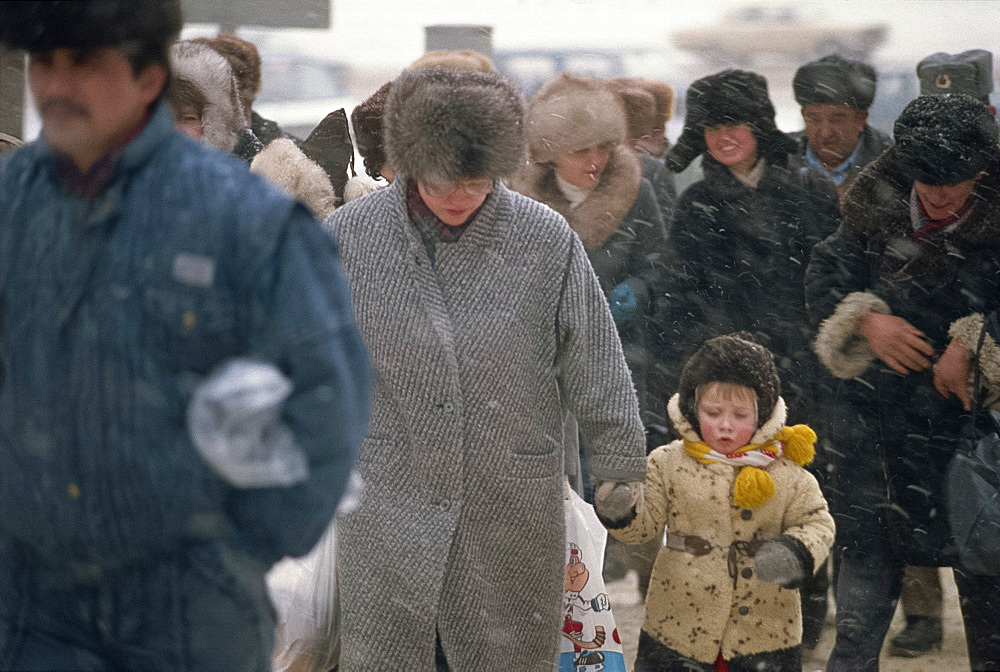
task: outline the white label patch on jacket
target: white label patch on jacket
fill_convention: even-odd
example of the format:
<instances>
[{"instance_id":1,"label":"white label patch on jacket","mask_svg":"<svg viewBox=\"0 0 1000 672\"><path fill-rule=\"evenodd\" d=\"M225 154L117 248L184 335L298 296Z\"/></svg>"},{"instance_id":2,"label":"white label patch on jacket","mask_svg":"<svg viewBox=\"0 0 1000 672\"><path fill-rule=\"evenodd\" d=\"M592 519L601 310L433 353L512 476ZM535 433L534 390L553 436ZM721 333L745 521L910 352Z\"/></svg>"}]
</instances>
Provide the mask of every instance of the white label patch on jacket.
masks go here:
<instances>
[{"instance_id":1,"label":"white label patch on jacket","mask_svg":"<svg viewBox=\"0 0 1000 672\"><path fill-rule=\"evenodd\" d=\"M205 288L210 288L214 282L215 262L213 258L197 254L181 252L174 257L172 273L174 280L186 285Z\"/></svg>"}]
</instances>

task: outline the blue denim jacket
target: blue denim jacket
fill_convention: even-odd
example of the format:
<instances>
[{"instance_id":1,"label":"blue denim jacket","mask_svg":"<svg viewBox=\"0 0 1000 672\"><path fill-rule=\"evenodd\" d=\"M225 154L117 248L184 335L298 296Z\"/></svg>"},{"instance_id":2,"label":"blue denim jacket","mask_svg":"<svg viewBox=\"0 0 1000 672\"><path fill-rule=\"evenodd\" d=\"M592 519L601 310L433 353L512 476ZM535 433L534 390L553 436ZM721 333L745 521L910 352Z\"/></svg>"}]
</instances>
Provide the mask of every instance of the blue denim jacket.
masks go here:
<instances>
[{"instance_id":1,"label":"blue denim jacket","mask_svg":"<svg viewBox=\"0 0 1000 672\"><path fill-rule=\"evenodd\" d=\"M265 562L307 552L325 528L341 495L367 425L371 382L368 358L355 324L336 244L307 211L247 171L244 165L176 134L167 105L160 105L145 130L123 150L108 188L90 203L69 195L61 188L51 147L40 139L0 161L0 355L3 365L0 416L0 535L23 541L49 562L90 562L109 567L133 565L204 539L220 540ZM193 387L217 365L237 355L273 361L293 382L294 390L284 407L284 419L309 457L309 480L290 488L238 490L227 485L201 461L188 435L184 416Z\"/></svg>"}]
</instances>

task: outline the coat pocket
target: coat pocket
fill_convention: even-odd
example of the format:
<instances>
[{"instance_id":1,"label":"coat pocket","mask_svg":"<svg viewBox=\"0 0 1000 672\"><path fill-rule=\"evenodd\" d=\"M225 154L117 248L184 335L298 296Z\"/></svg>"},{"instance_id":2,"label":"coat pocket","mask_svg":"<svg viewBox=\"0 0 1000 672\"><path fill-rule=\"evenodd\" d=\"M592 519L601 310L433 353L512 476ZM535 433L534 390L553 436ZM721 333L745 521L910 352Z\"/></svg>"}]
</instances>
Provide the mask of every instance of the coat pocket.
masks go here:
<instances>
[{"instance_id":1,"label":"coat pocket","mask_svg":"<svg viewBox=\"0 0 1000 672\"><path fill-rule=\"evenodd\" d=\"M235 350L235 316L232 304L204 290L161 287L146 288L143 296L146 326L146 342L153 352L158 352L166 364L172 368L203 373Z\"/></svg>"},{"instance_id":2,"label":"coat pocket","mask_svg":"<svg viewBox=\"0 0 1000 672\"><path fill-rule=\"evenodd\" d=\"M517 453L509 454L505 465L501 471L501 477L510 480L533 480L551 478L561 478L563 474L563 455L561 451L544 454L523 454Z\"/></svg>"}]
</instances>

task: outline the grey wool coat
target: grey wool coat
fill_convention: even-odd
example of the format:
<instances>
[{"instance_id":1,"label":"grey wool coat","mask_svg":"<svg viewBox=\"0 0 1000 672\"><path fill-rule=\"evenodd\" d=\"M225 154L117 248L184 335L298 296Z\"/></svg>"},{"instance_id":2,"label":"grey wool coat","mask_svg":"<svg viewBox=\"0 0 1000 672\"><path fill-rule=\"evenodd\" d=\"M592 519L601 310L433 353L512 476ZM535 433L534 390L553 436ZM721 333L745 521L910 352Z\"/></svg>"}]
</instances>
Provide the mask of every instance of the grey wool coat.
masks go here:
<instances>
[{"instance_id":1,"label":"grey wool coat","mask_svg":"<svg viewBox=\"0 0 1000 672\"><path fill-rule=\"evenodd\" d=\"M478 215L457 243L439 243L433 266L405 209L405 177L392 186L339 208L327 223L338 236L360 330L373 360L376 375L372 418L358 466L367 488L363 505L340 522L338 567L343 626L341 670L433 670L437 636L452 670L551 670L556 660L565 549L563 501L563 418L567 408L577 416L584 438L593 446L592 473L602 479L641 480L645 472L643 429L635 396L612 318L581 242L558 213L497 183Z\"/></svg>"}]
</instances>

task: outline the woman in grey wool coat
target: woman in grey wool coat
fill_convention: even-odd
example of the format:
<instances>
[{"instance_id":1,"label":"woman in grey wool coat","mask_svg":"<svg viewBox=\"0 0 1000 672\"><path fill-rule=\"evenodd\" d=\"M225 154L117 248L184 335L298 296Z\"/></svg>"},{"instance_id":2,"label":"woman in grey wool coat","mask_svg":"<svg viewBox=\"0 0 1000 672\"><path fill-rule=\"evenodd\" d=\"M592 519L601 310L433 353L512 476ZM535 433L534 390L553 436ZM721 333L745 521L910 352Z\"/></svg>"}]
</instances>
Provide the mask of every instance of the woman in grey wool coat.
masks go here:
<instances>
[{"instance_id":1,"label":"woman in grey wool coat","mask_svg":"<svg viewBox=\"0 0 1000 672\"><path fill-rule=\"evenodd\" d=\"M564 529L562 425L565 412L572 411L593 451L592 471L600 480L598 507L626 513L639 497L645 470L643 427L615 325L582 245L563 217L543 205L508 190L500 180L518 169L525 146L522 98L512 84L495 73L430 69L405 71L392 85L383 118L387 157L398 173L393 185L340 208L327 222L338 237L360 329L377 370L373 414L358 467L367 487L364 504L340 522L339 574L343 623L341 670L551 670L556 660L566 546Z\"/></svg>"}]
</instances>

